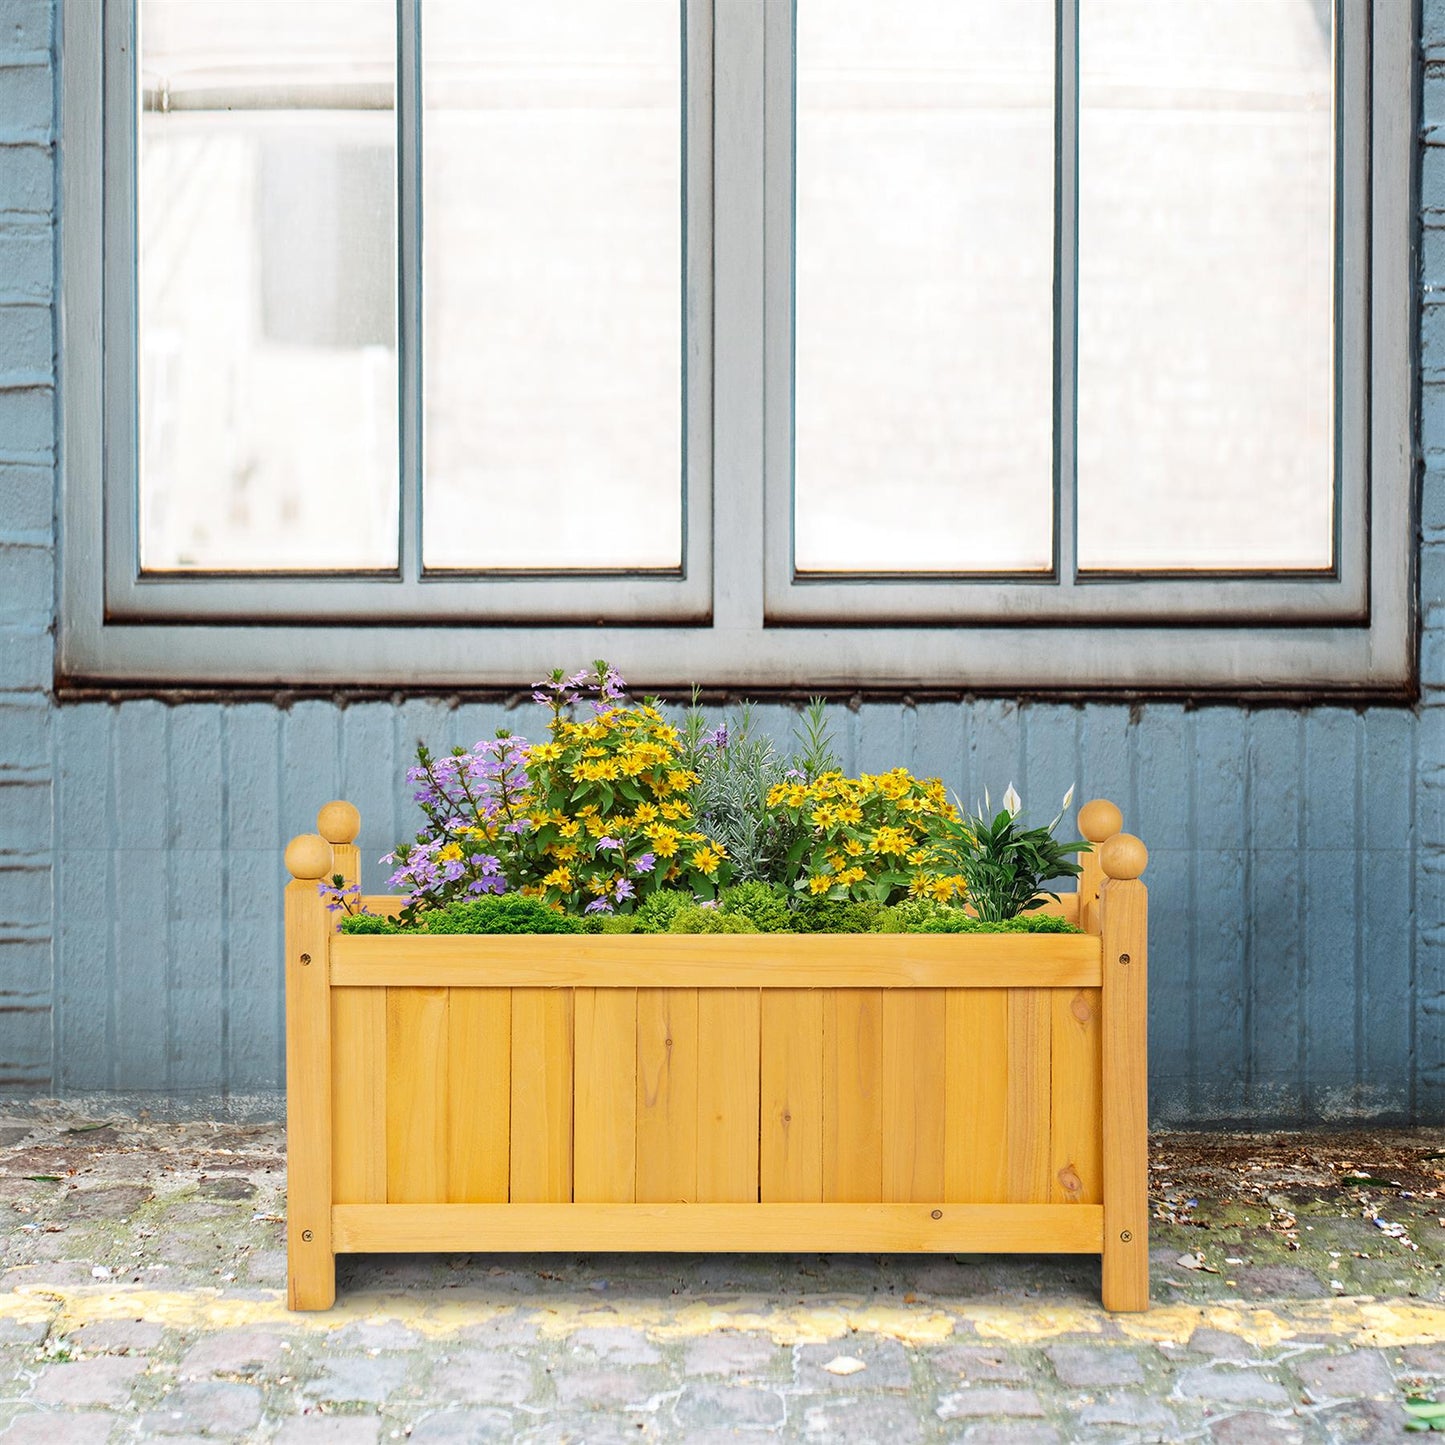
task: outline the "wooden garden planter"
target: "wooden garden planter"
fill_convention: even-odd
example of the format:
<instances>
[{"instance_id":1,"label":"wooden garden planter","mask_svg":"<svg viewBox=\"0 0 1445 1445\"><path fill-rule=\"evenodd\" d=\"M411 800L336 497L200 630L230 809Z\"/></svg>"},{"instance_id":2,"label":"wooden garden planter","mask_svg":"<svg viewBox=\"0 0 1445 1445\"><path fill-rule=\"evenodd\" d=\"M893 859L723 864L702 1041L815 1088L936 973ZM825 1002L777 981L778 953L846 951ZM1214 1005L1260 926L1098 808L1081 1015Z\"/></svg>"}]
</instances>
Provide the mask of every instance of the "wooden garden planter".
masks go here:
<instances>
[{"instance_id":1,"label":"wooden garden planter","mask_svg":"<svg viewBox=\"0 0 1445 1445\"><path fill-rule=\"evenodd\" d=\"M1081 810L1080 829L1097 845L1062 913L1086 927L1085 935L344 937L318 896L316 878L358 874L356 809L335 802L287 849L286 942L289 1305L325 1310L335 1301L335 1254L374 1251L671 1251L1062 1252L1102 1254L1103 1303L1111 1310L1145 1310L1148 1299L1146 1156L1146 889L1138 879L1148 855L1107 802Z\"/></svg>"}]
</instances>

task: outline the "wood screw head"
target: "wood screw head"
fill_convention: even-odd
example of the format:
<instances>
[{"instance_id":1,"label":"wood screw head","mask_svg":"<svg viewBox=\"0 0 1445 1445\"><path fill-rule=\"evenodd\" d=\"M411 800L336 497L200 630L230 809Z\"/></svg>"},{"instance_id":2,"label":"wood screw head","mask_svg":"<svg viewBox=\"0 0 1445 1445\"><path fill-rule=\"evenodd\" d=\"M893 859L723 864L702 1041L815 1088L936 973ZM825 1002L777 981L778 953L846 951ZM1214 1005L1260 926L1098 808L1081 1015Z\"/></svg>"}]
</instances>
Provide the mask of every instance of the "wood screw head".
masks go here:
<instances>
[{"instance_id":1,"label":"wood screw head","mask_svg":"<svg viewBox=\"0 0 1445 1445\"><path fill-rule=\"evenodd\" d=\"M1131 961L1131 957L1129 954L1125 953L1119 956L1119 964L1127 966Z\"/></svg>"},{"instance_id":2,"label":"wood screw head","mask_svg":"<svg viewBox=\"0 0 1445 1445\"><path fill-rule=\"evenodd\" d=\"M309 1230L303 1230L301 1237L304 1242L311 1242L313 1238L313 1231Z\"/></svg>"},{"instance_id":3,"label":"wood screw head","mask_svg":"<svg viewBox=\"0 0 1445 1445\"><path fill-rule=\"evenodd\" d=\"M303 965L308 965L312 962L310 953L304 953L300 955L300 963Z\"/></svg>"},{"instance_id":4,"label":"wood screw head","mask_svg":"<svg viewBox=\"0 0 1445 1445\"><path fill-rule=\"evenodd\" d=\"M931 1218L934 1220L941 1220L943 1216L942 1211L936 1209L931 1212Z\"/></svg>"},{"instance_id":5,"label":"wood screw head","mask_svg":"<svg viewBox=\"0 0 1445 1445\"><path fill-rule=\"evenodd\" d=\"M1127 1243L1132 1242L1133 1238L1133 1234L1132 1231L1126 1229L1121 1232L1119 1237L1122 1243Z\"/></svg>"}]
</instances>

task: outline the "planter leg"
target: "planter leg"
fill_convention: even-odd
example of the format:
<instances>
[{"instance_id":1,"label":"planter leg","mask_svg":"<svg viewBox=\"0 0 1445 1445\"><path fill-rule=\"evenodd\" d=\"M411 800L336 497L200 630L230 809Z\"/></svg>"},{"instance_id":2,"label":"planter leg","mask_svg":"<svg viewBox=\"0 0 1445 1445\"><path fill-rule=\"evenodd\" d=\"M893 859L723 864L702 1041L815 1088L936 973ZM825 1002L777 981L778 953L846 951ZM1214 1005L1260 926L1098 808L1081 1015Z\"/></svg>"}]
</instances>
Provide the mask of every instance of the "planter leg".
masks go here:
<instances>
[{"instance_id":1,"label":"planter leg","mask_svg":"<svg viewBox=\"0 0 1445 1445\"><path fill-rule=\"evenodd\" d=\"M315 1237L314 1231L298 1231L294 1234L288 1230L288 1308L296 1311L327 1310L334 1304L336 1296L335 1254ZM306 1233L312 1233L311 1241L304 1238Z\"/></svg>"},{"instance_id":2,"label":"planter leg","mask_svg":"<svg viewBox=\"0 0 1445 1445\"><path fill-rule=\"evenodd\" d=\"M318 892L318 881L332 872L332 847L320 835L304 835L287 846L286 864L293 877L285 892L285 950L287 1074L287 1208L288 1303L293 1310L329 1309L335 1298L335 1257L332 1245L331 1030L329 959L332 921Z\"/></svg>"},{"instance_id":3,"label":"planter leg","mask_svg":"<svg viewBox=\"0 0 1445 1445\"><path fill-rule=\"evenodd\" d=\"M1139 1312L1149 1308L1147 1105L1147 892L1139 877L1147 861L1147 852L1139 839L1120 833L1107 840L1100 851L1105 880L1099 904L1102 936L1104 1237L1102 1263L1103 1306L1110 1311Z\"/></svg>"}]
</instances>

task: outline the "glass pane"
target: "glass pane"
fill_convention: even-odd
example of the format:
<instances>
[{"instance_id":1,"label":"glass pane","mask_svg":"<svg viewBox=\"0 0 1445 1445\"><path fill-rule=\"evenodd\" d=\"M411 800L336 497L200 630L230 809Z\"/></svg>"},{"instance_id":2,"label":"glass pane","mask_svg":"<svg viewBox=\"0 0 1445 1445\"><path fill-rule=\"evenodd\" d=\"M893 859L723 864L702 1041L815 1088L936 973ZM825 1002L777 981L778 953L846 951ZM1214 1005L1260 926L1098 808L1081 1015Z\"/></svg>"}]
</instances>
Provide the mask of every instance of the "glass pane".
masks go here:
<instances>
[{"instance_id":1,"label":"glass pane","mask_svg":"<svg viewBox=\"0 0 1445 1445\"><path fill-rule=\"evenodd\" d=\"M676 0L430 0L424 10L424 301L425 335L424 556L433 568L668 569L682 563L681 18Z\"/></svg>"},{"instance_id":2,"label":"glass pane","mask_svg":"<svg viewBox=\"0 0 1445 1445\"><path fill-rule=\"evenodd\" d=\"M800 571L983 571L1048 568L1052 552L1052 488L1055 25L1053 0L800 0L797 11L795 473L795 564Z\"/></svg>"},{"instance_id":3,"label":"glass pane","mask_svg":"<svg viewBox=\"0 0 1445 1445\"><path fill-rule=\"evenodd\" d=\"M1332 561L1333 29L1329 0L1081 0L1080 270L1078 420L1080 565L1088 569L1325 569Z\"/></svg>"},{"instance_id":4,"label":"glass pane","mask_svg":"<svg viewBox=\"0 0 1445 1445\"><path fill-rule=\"evenodd\" d=\"M390 0L141 0L139 209L140 521L142 565L149 570L382 568L396 565L398 528L394 132L395 9Z\"/></svg>"}]
</instances>

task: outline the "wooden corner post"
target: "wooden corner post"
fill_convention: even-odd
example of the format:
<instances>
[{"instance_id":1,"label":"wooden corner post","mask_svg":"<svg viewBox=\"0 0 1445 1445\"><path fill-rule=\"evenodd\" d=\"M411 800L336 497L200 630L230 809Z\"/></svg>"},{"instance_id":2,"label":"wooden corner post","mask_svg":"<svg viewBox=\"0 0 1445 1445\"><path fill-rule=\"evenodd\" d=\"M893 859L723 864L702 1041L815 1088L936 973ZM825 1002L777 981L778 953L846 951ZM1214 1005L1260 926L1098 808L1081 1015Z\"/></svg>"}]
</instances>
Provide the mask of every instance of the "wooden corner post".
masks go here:
<instances>
[{"instance_id":1,"label":"wooden corner post","mask_svg":"<svg viewBox=\"0 0 1445 1445\"><path fill-rule=\"evenodd\" d=\"M329 982L329 943L333 923L317 885L335 870L331 843L317 833L294 837L285 851L285 865L293 877L285 891L285 969L287 1101L287 1212L288 1306L296 1311L329 1309L335 1300L335 1262L331 1225L331 1040Z\"/></svg>"},{"instance_id":2,"label":"wooden corner post","mask_svg":"<svg viewBox=\"0 0 1445 1445\"><path fill-rule=\"evenodd\" d=\"M326 804L319 810L317 820L317 833L330 844L332 860L329 875L341 874L347 887L360 884L360 856L355 841L360 829L360 816L355 806L348 802L337 800Z\"/></svg>"},{"instance_id":3,"label":"wooden corner post","mask_svg":"<svg viewBox=\"0 0 1445 1445\"><path fill-rule=\"evenodd\" d=\"M1118 832L1104 842L1098 854L1105 877L1099 907L1102 959L1102 1038L1104 1239L1102 1262L1102 1302L1109 1311L1144 1311L1149 1306L1147 1079L1147 888L1139 879L1147 863L1147 849L1138 838Z\"/></svg>"},{"instance_id":4,"label":"wooden corner post","mask_svg":"<svg viewBox=\"0 0 1445 1445\"><path fill-rule=\"evenodd\" d=\"M1099 930L1098 906L1103 877L1100 855L1101 845L1122 829L1122 814L1116 805L1104 799L1095 799L1083 805L1078 812L1078 826L1083 838L1093 846L1079 857L1081 872L1077 882L1079 902L1078 924L1085 932L1098 934Z\"/></svg>"}]
</instances>

